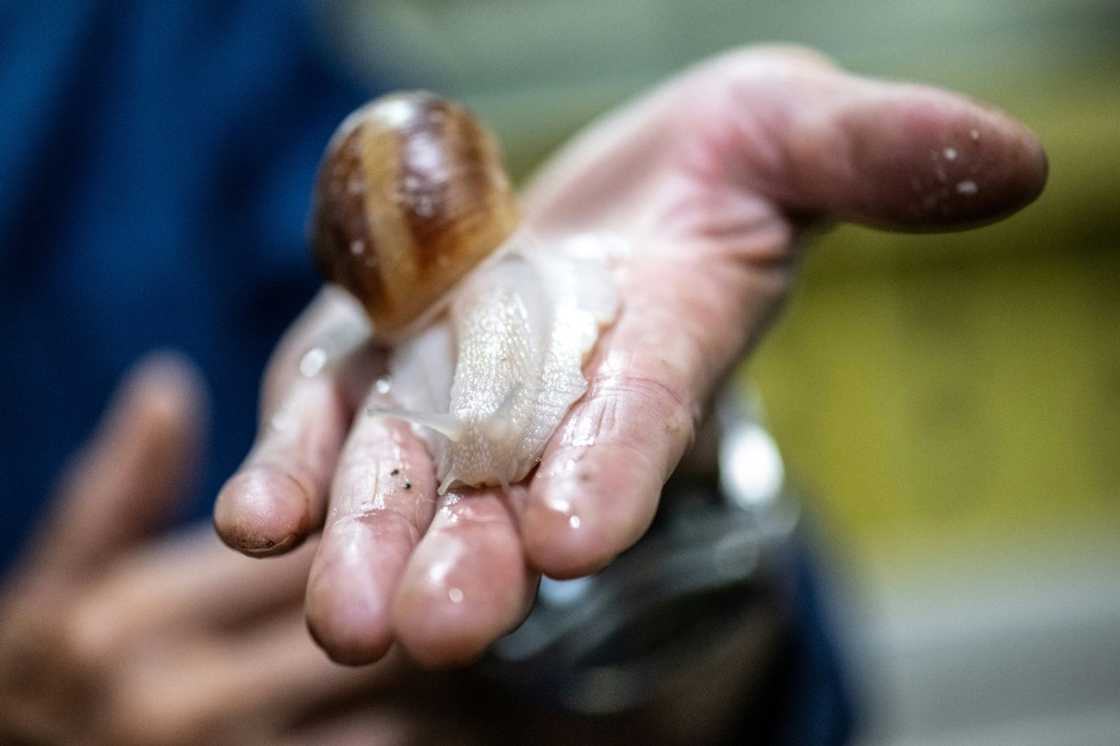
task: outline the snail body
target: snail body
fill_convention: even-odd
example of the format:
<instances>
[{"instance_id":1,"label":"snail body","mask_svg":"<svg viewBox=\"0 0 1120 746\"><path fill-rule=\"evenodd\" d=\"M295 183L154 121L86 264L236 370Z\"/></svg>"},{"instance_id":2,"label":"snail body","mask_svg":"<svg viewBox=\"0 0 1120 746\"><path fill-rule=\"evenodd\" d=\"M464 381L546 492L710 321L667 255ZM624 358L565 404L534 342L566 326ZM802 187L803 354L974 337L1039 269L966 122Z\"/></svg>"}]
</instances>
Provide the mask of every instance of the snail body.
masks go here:
<instances>
[{"instance_id":1,"label":"snail body","mask_svg":"<svg viewBox=\"0 0 1120 746\"><path fill-rule=\"evenodd\" d=\"M614 318L617 302L614 284L603 262L595 258L578 258L562 254L562 247L535 243L524 237L505 249L500 260L471 275L456 292L446 315L413 338L395 348L390 359L391 385L400 408L380 410L381 415L399 417L429 428L439 434L430 440L442 494L455 482L475 486L517 483L535 466L546 443L571 405L583 395L587 386L581 366L597 341L601 327ZM443 371L449 368L454 360L454 372L449 385Z\"/></svg>"},{"instance_id":2,"label":"snail body","mask_svg":"<svg viewBox=\"0 0 1120 746\"><path fill-rule=\"evenodd\" d=\"M588 238L539 240L516 228L516 204L493 137L462 107L423 93L394 95L368 104L345 121L329 146L317 186L312 231L315 256L324 275L356 295L372 318L374 335L393 343L389 365L390 385L396 406L376 408L373 415L406 419L426 430L442 493L456 483L476 486L514 483L529 474L567 410L587 389L582 367L604 327L617 315L617 293L604 255L586 251Z\"/></svg>"}]
</instances>

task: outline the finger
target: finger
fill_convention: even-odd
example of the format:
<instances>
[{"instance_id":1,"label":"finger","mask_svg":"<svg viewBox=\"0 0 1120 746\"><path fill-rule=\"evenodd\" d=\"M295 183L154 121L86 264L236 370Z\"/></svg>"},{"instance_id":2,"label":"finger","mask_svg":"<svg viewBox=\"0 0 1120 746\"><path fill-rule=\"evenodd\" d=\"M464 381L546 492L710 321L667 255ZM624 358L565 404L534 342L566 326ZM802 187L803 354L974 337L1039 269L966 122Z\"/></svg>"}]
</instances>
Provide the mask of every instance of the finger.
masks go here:
<instances>
[{"instance_id":1,"label":"finger","mask_svg":"<svg viewBox=\"0 0 1120 746\"><path fill-rule=\"evenodd\" d=\"M270 363L262 395L261 424L256 441L244 463L222 488L215 506L214 523L219 535L231 547L249 555L260 556L282 553L296 546L322 524L330 481L363 385L367 386L381 366L381 355L367 346L355 346L366 328L361 311L337 290L325 290L289 334Z\"/></svg>"},{"instance_id":2,"label":"finger","mask_svg":"<svg viewBox=\"0 0 1120 746\"><path fill-rule=\"evenodd\" d=\"M393 605L393 628L396 638L414 659L428 667L462 664L476 658L494 640L517 625L530 608L537 579L527 568L511 510L495 488L447 495L407 565ZM516 493L511 499L523 499L522 488L513 487Z\"/></svg>"},{"instance_id":3,"label":"finger","mask_svg":"<svg viewBox=\"0 0 1120 746\"><path fill-rule=\"evenodd\" d=\"M650 255L620 276L620 291L626 300L623 313L604 337L588 366L589 390L569 411L546 447L525 501L515 503L526 552L533 567L561 579L595 573L638 539L649 526L657 507L662 487L692 442L707 396L754 331L760 330L790 281L791 267L782 264L753 269L724 256L698 254L684 258ZM760 223L752 240L761 246L789 240L789 226L780 222Z\"/></svg>"},{"instance_id":4,"label":"finger","mask_svg":"<svg viewBox=\"0 0 1120 746\"><path fill-rule=\"evenodd\" d=\"M113 705L113 732L125 743L206 743L208 735L255 723L292 723L321 705L360 691L375 691L401 678L403 661L393 655L374 667L359 669L340 667L326 660L307 635L301 613L296 611L249 635L241 636L219 645L206 642L161 651L139 661L125 673Z\"/></svg>"},{"instance_id":5,"label":"finger","mask_svg":"<svg viewBox=\"0 0 1120 746\"><path fill-rule=\"evenodd\" d=\"M54 511L34 545L35 556L30 562L39 572L69 575L84 572L148 533L166 517L191 480L200 439L205 395L202 383L191 365L179 356L163 353L148 357L134 368L118 391L96 434L67 470L60 485Z\"/></svg>"},{"instance_id":6,"label":"finger","mask_svg":"<svg viewBox=\"0 0 1120 746\"><path fill-rule=\"evenodd\" d=\"M406 425L398 421L359 415L344 449L333 484L330 511L308 584L306 605L308 626L316 640L335 661L354 665L369 663L384 655L392 641L390 605L408 557L431 520L436 504L433 466L425 448ZM381 398L375 390L370 401Z\"/></svg>"},{"instance_id":7,"label":"finger","mask_svg":"<svg viewBox=\"0 0 1120 746\"><path fill-rule=\"evenodd\" d=\"M312 545L265 564L228 551L206 526L194 530L125 557L78 598L62 621L68 653L77 663L92 669L107 661L111 661L147 638L164 637L175 630L227 629L249 624L280 608L298 609L314 549Z\"/></svg>"}]
</instances>

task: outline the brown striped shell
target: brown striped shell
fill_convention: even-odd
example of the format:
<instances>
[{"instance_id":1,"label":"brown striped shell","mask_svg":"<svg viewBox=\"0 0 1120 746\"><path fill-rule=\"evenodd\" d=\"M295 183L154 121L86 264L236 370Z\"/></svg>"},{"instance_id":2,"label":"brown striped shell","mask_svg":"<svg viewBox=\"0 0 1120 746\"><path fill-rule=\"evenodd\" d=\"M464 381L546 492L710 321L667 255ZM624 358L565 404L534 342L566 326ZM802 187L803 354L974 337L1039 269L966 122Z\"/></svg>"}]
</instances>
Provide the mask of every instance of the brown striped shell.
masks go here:
<instances>
[{"instance_id":1,"label":"brown striped shell","mask_svg":"<svg viewBox=\"0 0 1120 746\"><path fill-rule=\"evenodd\" d=\"M465 107L424 91L391 94L370 102L347 117L332 138L321 163L314 194L310 228L314 260L325 278L346 288L364 304L378 337L396 337L437 303L464 276L506 240L517 226L517 202L503 167L497 140Z\"/></svg>"}]
</instances>

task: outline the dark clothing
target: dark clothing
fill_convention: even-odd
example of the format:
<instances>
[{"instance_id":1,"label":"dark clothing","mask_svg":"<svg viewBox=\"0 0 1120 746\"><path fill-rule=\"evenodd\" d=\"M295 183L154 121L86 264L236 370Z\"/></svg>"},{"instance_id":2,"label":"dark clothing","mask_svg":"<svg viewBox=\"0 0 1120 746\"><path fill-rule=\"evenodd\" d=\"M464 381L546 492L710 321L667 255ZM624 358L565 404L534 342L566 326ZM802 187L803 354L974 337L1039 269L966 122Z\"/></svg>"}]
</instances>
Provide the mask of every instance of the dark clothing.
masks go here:
<instances>
[{"instance_id":1,"label":"dark clothing","mask_svg":"<svg viewBox=\"0 0 1120 746\"><path fill-rule=\"evenodd\" d=\"M794 587L796 609L791 628L768 681L759 688L759 698L747 711L740 727L738 744L794 746L809 744L816 746L849 744L855 735L855 706L835 633L836 625L826 601L816 558L803 543L797 550Z\"/></svg>"},{"instance_id":2,"label":"dark clothing","mask_svg":"<svg viewBox=\"0 0 1120 746\"><path fill-rule=\"evenodd\" d=\"M0 101L0 267L2 366L0 446L1 568L12 558L65 458L88 436L125 370L148 351L171 346L201 366L213 397L204 476L189 511L191 517L205 516L220 485L245 455L254 431L258 384L266 358L281 333L313 294L318 283L307 257L304 228L310 191L319 155L337 122L370 95L327 65L309 9L294 2L161 2L119 3L53 0L43 3L9 3L0 13Z\"/></svg>"}]
</instances>

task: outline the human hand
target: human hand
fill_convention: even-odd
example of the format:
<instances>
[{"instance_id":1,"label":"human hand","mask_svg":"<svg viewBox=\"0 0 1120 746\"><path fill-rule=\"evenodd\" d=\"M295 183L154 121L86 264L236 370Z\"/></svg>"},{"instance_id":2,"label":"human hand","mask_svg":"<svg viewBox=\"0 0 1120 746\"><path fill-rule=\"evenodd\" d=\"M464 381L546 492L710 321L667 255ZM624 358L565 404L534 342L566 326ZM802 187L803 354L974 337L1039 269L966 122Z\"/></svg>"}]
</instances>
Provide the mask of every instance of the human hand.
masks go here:
<instances>
[{"instance_id":1,"label":"human hand","mask_svg":"<svg viewBox=\"0 0 1120 746\"><path fill-rule=\"evenodd\" d=\"M1047 168L1041 146L1024 127L999 113L941 90L854 78L808 50L761 48L732 53L703 64L588 129L549 163L525 192L525 222L538 236L611 231L634 248L617 271L623 310L584 368L591 386L555 432L530 480L507 491L487 488L436 501L430 458L405 424L355 414L381 395L372 384L383 369L377 350L363 349L317 375L300 375L300 359L340 330L362 326L360 310L335 291L325 291L283 341L265 376L261 431L249 457L219 495L214 522L225 542L251 555L281 554L323 527L307 590L306 612L311 629L332 658L356 664L378 659L396 640L424 664L447 664L469 659L518 622L531 604L537 572L566 578L593 572L636 541L651 522L664 483L689 447L705 404L722 378L759 337L791 287L805 229L832 219L912 230L957 229L996 219L1029 203L1042 189Z\"/></svg>"},{"instance_id":2,"label":"human hand","mask_svg":"<svg viewBox=\"0 0 1120 746\"><path fill-rule=\"evenodd\" d=\"M228 744L330 742L300 740L293 729L318 708L387 680L400 684L400 665L392 660L361 671L330 664L308 637L300 608L313 546L272 563L260 563L228 551L207 526L169 539L153 540L149 534L175 506L183 484L190 481L199 431L202 390L189 368L169 357L142 364L123 386L97 434L64 476L50 518L0 591L0 739L3 743L94 744ZM341 728L353 712L334 712L331 726Z\"/></svg>"}]
</instances>

